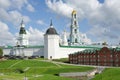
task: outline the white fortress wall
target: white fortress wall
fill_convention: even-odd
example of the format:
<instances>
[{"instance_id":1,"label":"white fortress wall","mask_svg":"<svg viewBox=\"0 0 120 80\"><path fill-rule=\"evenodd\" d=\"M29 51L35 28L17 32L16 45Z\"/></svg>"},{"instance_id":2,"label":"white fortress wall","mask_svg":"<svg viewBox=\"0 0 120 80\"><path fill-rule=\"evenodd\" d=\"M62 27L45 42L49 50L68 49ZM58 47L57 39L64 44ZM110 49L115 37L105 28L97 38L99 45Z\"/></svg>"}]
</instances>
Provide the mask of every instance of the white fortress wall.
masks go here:
<instances>
[{"instance_id":1,"label":"white fortress wall","mask_svg":"<svg viewBox=\"0 0 120 80\"><path fill-rule=\"evenodd\" d=\"M75 53L76 52L85 50L85 48L73 48L68 46L66 47L59 47L59 51L56 52L58 53L55 53L56 58L68 58L68 55L72 53Z\"/></svg>"},{"instance_id":2,"label":"white fortress wall","mask_svg":"<svg viewBox=\"0 0 120 80\"><path fill-rule=\"evenodd\" d=\"M44 56L44 48L26 48L24 49L24 53L25 55L23 56Z\"/></svg>"},{"instance_id":3,"label":"white fortress wall","mask_svg":"<svg viewBox=\"0 0 120 80\"><path fill-rule=\"evenodd\" d=\"M40 47L36 48L33 47L29 48L13 48L15 49L11 48L3 48L3 52L4 54L2 55L12 55L10 54L17 56L23 56L21 55L28 56L44 56L44 47Z\"/></svg>"},{"instance_id":4,"label":"white fortress wall","mask_svg":"<svg viewBox=\"0 0 120 80\"><path fill-rule=\"evenodd\" d=\"M10 55L11 48L4 48L3 51L3 56L6 55Z\"/></svg>"}]
</instances>

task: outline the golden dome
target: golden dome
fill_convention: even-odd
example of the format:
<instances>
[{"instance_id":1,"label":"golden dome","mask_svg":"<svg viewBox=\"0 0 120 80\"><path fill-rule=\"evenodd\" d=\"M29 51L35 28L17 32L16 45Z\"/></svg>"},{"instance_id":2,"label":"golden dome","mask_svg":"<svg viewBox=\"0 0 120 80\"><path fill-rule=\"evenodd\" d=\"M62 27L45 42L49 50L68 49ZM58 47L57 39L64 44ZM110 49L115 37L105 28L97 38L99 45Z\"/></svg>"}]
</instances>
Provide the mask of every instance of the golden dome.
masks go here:
<instances>
[{"instance_id":1,"label":"golden dome","mask_svg":"<svg viewBox=\"0 0 120 80\"><path fill-rule=\"evenodd\" d=\"M77 13L75 9L74 11L73 9L72 14L76 14Z\"/></svg>"}]
</instances>

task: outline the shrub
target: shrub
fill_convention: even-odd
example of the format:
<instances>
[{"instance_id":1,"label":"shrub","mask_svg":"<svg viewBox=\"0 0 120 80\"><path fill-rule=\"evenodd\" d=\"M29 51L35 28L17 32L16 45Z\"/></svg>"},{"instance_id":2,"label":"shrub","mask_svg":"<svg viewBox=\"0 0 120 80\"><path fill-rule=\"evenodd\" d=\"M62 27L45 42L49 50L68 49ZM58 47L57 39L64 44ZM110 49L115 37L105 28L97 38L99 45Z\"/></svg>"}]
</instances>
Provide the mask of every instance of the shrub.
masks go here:
<instances>
[{"instance_id":1,"label":"shrub","mask_svg":"<svg viewBox=\"0 0 120 80\"><path fill-rule=\"evenodd\" d=\"M16 69L15 72L19 73L23 73L25 72L21 69Z\"/></svg>"},{"instance_id":2,"label":"shrub","mask_svg":"<svg viewBox=\"0 0 120 80\"><path fill-rule=\"evenodd\" d=\"M1 47L0 49L0 57L4 56L3 55L3 51Z\"/></svg>"}]
</instances>

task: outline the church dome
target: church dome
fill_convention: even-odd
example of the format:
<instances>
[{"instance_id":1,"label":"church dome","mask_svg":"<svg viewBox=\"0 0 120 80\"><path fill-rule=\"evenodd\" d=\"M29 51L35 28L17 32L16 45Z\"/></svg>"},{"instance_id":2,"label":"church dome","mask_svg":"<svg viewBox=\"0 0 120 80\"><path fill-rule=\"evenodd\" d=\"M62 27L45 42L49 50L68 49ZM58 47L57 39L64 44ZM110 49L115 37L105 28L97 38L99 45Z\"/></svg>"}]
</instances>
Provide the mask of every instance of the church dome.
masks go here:
<instances>
[{"instance_id":1,"label":"church dome","mask_svg":"<svg viewBox=\"0 0 120 80\"><path fill-rule=\"evenodd\" d=\"M26 34L26 31L24 27L21 27L20 30L19 34Z\"/></svg>"},{"instance_id":2,"label":"church dome","mask_svg":"<svg viewBox=\"0 0 120 80\"><path fill-rule=\"evenodd\" d=\"M46 34L51 34L54 35L52 34L57 34L57 30L56 32L55 28L51 27L48 29L47 28Z\"/></svg>"},{"instance_id":3,"label":"church dome","mask_svg":"<svg viewBox=\"0 0 120 80\"><path fill-rule=\"evenodd\" d=\"M25 27L23 20L21 21L21 25L20 29L19 34L26 34L26 31L24 27Z\"/></svg>"},{"instance_id":4,"label":"church dome","mask_svg":"<svg viewBox=\"0 0 120 80\"><path fill-rule=\"evenodd\" d=\"M78 11L74 10L73 9L72 14L76 14L77 12Z\"/></svg>"},{"instance_id":5,"label":"church dome","mask_svg":"<svg viewBox=\"0 0 120 80\"><path fill-rule=\"evenodd\" d=\"M52 20L51 19L50 28L47 29L46 34L51 35L55 35L56 34L57 35L58 34L56 30L55 29L52 24Z\"/></svg>"}]
</instances>

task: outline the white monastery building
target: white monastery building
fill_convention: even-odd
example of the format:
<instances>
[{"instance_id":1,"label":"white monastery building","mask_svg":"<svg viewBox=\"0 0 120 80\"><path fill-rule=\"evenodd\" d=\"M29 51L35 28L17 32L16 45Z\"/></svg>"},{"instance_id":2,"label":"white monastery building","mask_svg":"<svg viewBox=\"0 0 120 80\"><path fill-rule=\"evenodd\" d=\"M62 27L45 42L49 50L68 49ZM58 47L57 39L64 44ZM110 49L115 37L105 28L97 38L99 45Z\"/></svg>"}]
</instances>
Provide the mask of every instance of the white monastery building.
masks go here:
<instances>
[{"instance_id":1,"label":"white monastery building","mask_svg":"<svg viewBox=\"0 0 120 80\"><path fill-rule=\"evenodd\" d=\"M74 10L73 9L71 16L72 16L71 20L70 33L69 38L69 42L66 35L66 31L64 31L64 33L62 41L60 43L60 39L61 39L55 28L52 23L52 21L51 19L50 27L48 28L43 36L44 36L44 45L42 46L29 46L29 41L23 20L22 20L18 38L17 45L15 46L8 46L3 48L4 55L23 56L21 57L28 56L36 56L43 57L49 59L55 59L64 58L68 57L68 55L75 52L82 51L86 49L102 47L102 46L85 45L83 45L83 41L81 40L83 40L80 36L78 23L77 18L77 12Z\"/></svg>"}]
</instances>

